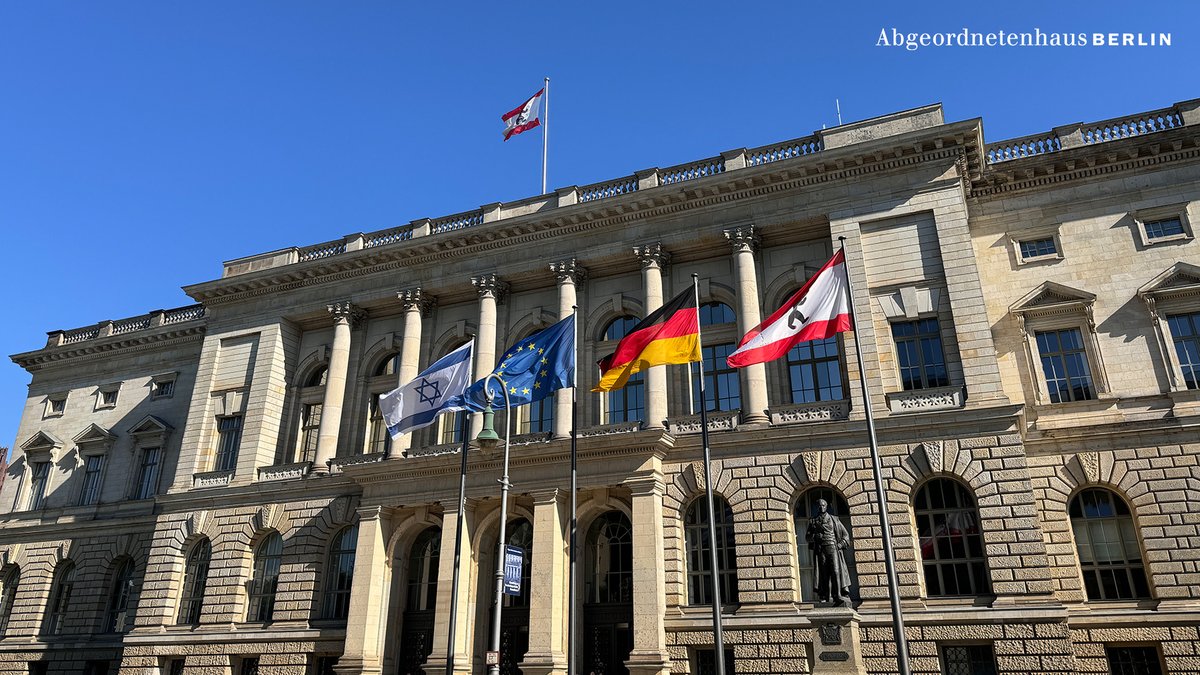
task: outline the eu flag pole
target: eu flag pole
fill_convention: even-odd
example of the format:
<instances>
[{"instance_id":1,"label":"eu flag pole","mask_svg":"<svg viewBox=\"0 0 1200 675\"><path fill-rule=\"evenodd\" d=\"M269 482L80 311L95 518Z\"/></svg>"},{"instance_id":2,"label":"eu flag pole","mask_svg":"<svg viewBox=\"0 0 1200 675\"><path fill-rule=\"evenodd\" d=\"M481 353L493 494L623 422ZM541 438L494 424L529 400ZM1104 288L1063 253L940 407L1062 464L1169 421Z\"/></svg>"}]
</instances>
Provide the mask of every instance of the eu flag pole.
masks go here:
<instances>
[{"instance_id":1,"label":"eu flag pole","mask_svg":"<svg viewBox=\"0 0 1200 675\"><path fill-rule=\"evenodd\" d=\"M574 675L577 650L576 630L577 616L575 609L577 576L577 405L577 386L571 386L570 465L570 509L569 544L568 616L567 675ZM575 345L578 345L578 328L577 307L572 305L572 313L575 335ZM572 382L578 383L578 357L573 362L574 370Z\"/></svg>"}]
</instances>

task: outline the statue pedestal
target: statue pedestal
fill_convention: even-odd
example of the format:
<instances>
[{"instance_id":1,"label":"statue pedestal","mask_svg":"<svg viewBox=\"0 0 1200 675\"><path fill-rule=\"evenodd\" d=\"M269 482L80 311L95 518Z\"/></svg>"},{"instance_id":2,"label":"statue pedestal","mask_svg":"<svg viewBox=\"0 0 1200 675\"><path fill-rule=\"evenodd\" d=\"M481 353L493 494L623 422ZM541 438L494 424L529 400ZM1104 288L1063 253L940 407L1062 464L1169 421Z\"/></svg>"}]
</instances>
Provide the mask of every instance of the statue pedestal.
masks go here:
<instances>
[{"instance_id":1,"label":"statue pedestal","mask_svg":"<svg viewBox=\"0 0 1200 675\"><path fill-rule=\"evenodd\" d=\"M832 607L814 608L807 616L811 624L811 641L813 656L812 675L866 675L866 671L860 643L860 616L852 608Z\"/></svg>"}]
</instances>

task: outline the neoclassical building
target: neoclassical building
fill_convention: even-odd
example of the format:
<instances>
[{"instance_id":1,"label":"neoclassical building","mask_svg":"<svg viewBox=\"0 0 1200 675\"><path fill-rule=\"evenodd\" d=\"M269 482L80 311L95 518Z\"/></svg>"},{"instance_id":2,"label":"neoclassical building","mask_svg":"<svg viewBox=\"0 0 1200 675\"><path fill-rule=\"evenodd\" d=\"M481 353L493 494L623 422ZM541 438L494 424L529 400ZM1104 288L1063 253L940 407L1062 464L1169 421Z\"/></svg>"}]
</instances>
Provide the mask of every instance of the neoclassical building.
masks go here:
<instances>
[{"instance_id":1,"label":"neoclassical building","mask_svg":"<svg viewBox=\"0 0 1200 675\"><path fill-rule=\"evenodd\" d=\"M471 448L463 531L457 527L461 426L453 415L411 437L388 439L377 397L476 335L476 375L488 374L505 347L580 307L578 673L713 674L712 595L695 371L682 365L653 369L616 393L591 394L596 362L640 318L699 277L726 646L732 673L827 673L804 529L816 499L826 499L850 532L858 647L845 663L879 675L898 669L863 410L875 411L908 646L916 673L1200 673L1200 252L1192 221L1200 218L1200 99L1113 120L1064 126L1027 138L986 143L980 118L947 123L938 104L828 129L806 137L404 225L225 262L220 277L184 288L198 304L50 334L44 345L11 358L32 376L18 436L0 493L0 673L120 675L387 674L484 672L498 542L500 452ZM547 675L566 671L570 396L514 410L508 542L527 550L521 594L504 600L502 672ZM783 360L734 372L723 364L734 343L830 257L844 236L866 372L849 334L797 347ZM455 647L447 646L455 541L462 547Z\"/></svg>"}]
</instances>

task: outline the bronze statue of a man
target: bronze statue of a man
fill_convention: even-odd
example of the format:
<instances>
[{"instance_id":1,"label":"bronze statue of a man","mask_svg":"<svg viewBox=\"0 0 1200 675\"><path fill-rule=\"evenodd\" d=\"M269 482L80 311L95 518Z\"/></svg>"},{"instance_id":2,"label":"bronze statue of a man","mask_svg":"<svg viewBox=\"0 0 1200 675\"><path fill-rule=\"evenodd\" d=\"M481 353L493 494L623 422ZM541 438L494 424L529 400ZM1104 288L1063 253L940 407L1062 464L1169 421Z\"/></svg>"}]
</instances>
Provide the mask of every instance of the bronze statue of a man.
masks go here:
<instances>
[{"instance_id":1,"label":"bronze statue of a man","mask_svg":"<svg viewBox=\"0 0 1200 675\"><path fill-rule=\"evenodd\" d=\"M818 602L831 602L835 606L843 606L849 601L850 585L850 575L844 552L849 545L849 534L838 518L829 512L828 503L820 498L817 502L817 513L810 519L805 538L812 552L815 568L814 589Z\"/></svg>"}]
</instances>

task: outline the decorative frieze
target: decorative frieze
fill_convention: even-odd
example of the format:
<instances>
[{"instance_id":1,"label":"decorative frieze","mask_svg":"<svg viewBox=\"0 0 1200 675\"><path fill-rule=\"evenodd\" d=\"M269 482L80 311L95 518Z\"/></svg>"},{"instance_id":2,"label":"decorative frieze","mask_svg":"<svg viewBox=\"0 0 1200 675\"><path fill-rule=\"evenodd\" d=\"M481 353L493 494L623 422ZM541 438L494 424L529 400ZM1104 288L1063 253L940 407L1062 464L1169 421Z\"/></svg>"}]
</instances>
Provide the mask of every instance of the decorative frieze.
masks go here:
<instances>
[{"instance_id":1,"label":"decorative frieze","mask_svg":"<svg viewBox=\"0 0 1200 675\"><path fill-rule=\"evenodd\" d=\"M296 479L302 478L309 473L312 463L307 461L297 463L277 465L258 468L258 479L261 481L278 481Z\"/></svg>"},{"instance_id":2,"label":"decorative frieze","mask_svg":"<svg viewBox=\"0 0 1200 675\"><path fill-rule=\"evenodd\" d=\"M193 487L197 489L219 487L221 487L229 485L234 475L234 470L213 471L193 474Z\"/></svg>"},{"instance_id":3,"label":"decorative frieze","mask_svg":"<svg viewBox=\"0 0 1200 675\"><path fill-rule=\"evenodd\" d=\"M702 433L701 415L697 414L679 417L670 418L666 421L669 433L676 436ZM740 411L712 411L707 414L709 432L720 431L731 431L737 428L740 415Z\"/></svg>"},{"instance_id":4,"label":"decorative frieze","mask_svg":"<svg viewBox=\"0 0 1200 675\"><path fill-rule=\"evenodd\" d=\"M371 453L335 458L330 461L331 472L335 472L350 466L382 462L385 458L385 453L381 452Z\"/></svg>"},{"instance_id":5,"label":"decorative frieze","mask_svg":"<svg viewBox=\"0 0 1200 675\"><path fill-rule=\"evenodd\" d=\"M447 443L409 448L406 452L406 457L428 457L452 454L456 454L461 451L462 442L455 442L453 443Z\"/></svg>"},{"instance_id":6,"label":"decorative frieze","mask_svg":"<svg viewBox=\"0 0 1200 675\"><path fill-rule=\"evenodd\" d=\"M895 413L922 412L961 408L965 399L964 387L956 386L887 393L886 397L890 412Z\"/></svg>"},{"instance_id":7,"label":"decorative frieze","mask_svg":"<svg viewBox=\"0 0 1200 675\"><path fill-rule=\"evenodd\" d=\"M587 437L604 436L616 434L631 433L636 432L641 430L643 423L640 421L632 421L628 422L623 422L597 425L576 431L579 438Z\"/></svg>"},{"instance_id":8,"label":"decorative frieze","mask_svg":"<svg viewBox=\"0 0 1200 675\"><path fill-rule=\"evenodd\" d=\"M843 420L848 418L850 405L848 400L820 401L808 403L792 404L770 408L768 412L772 426Z\"/></svg>"}]
</instances>

